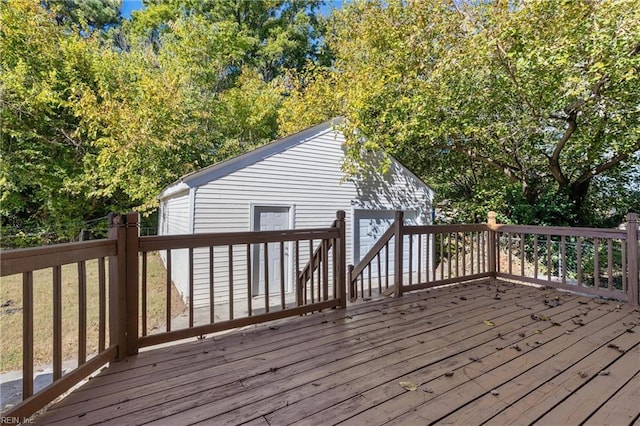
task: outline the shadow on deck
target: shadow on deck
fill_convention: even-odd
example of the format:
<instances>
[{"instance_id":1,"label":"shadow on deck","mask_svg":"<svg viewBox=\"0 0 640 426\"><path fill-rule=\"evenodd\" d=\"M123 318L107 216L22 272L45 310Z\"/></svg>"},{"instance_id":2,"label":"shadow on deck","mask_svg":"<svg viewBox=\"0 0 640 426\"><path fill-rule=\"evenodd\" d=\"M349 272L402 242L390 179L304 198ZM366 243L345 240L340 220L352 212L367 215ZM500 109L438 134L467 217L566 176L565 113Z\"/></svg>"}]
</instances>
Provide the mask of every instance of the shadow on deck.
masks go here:
<instances>
[{"instance_id":1,"label":"shadow on deck","mask_svg":"<svg viewBox=\"0 0 640 426\"><path fill-rule=\"evenodd\" d=\"M628 424L640 421L640 310L631 306L561 292L493 280L485 280L354 305L348 308L254 326L198 341L150 350L115 363L53 406L37 419L37 424L191 424L195 423L268 425L303 424L478 424Z\"/></svg>"}]
</instances>

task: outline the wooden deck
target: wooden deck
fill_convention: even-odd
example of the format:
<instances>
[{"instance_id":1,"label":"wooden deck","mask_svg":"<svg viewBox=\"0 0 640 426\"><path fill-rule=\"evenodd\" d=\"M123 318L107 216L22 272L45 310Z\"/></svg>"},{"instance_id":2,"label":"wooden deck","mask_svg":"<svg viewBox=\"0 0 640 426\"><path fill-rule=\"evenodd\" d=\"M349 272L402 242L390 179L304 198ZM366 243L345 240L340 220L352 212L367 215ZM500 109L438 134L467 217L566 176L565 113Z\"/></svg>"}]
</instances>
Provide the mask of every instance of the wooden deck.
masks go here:
<instances>
[{"instance_id":1,"label":"wooden deck","mask_svg":"<svg viewBox=\"0 0 640 426\"><path fill-rule=\"evenodd\" d=\"M268 425L303 424L431 424L563 424L626 425L640 422L640 312L632 306L503 282L483 281L351 306L345 311L340 310L285 320L185 344L151 350L111 366L38 417L37 424L135 424L182 425L195 423Z\"/></svg>"}]
</instances>

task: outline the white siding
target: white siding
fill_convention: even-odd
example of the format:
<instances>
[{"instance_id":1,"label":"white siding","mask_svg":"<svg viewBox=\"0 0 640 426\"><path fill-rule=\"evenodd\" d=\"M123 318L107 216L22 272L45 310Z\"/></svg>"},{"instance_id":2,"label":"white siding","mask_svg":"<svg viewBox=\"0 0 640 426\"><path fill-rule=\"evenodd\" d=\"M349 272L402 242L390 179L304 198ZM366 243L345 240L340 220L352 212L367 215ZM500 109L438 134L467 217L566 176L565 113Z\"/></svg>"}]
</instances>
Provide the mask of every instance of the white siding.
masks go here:
<instances>
[{"instance_id":1,"label":"white siding","mask_svg":"<svg viewBox=\"0 0 640 426\"><path fill-rule=\"evenodd\" d=\"M417 211L417 224L429 223L431 191L409 172L393 160L389 172L384 175L369 172L344 182L341 167L344 156L342 145L344 138L340 132L330 131L195 188L193 233L245 231L251 230L251 206L256 204L263 205L292 205L291 213L295 215L293 223L295 229L327 227L333 222L337 209L346 211L347 233L346 237L347 263L352 263L353 247L352 243L353 209L397 209ZM208 250L196 250L194 262L194 307L208 304L209 282ZM227 272L228 250L220 248L215 251L215 284L216 300L224 300L228 292L228 276ZM234 247L234 279L238 290L234 298L246 297L246 247ZM300 264L304 265L308 259L308 247L306 242L301 248Z\"/></svg>"},{"instance_id":2,"label":"white siding","mask_svg":"<svg viewBox=\"0 0 640 426\"><path fill-rule=\"evenodd\" d=\"M189 190L175 195L162 201L160 208L159 228L158 231L159 235L171 235L190 234L190 219L191 215L189 197ZM188 249L171 250L172 270L172 279L179 292L186 298L188 294ZM166 250L160 253L162 261L166 264Z\"/></svg>"}]
</instances>

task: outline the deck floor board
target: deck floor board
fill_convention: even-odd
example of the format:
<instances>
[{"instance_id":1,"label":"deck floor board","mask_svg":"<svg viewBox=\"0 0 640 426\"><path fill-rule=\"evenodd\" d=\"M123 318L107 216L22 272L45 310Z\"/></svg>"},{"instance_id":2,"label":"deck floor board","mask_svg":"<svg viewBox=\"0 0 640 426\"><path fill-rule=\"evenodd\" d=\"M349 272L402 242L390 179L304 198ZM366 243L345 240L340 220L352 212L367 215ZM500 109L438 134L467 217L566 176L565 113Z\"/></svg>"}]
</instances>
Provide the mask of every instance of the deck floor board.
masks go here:
<instances>
[{"instance_id":1,"label":"deck floor board","mask_svg":"<svg viewBox=\"0 0 640 426\"><path fill-rule=\"evenodd\" d=\"M633 307L550 290L497 281L483 281L357 304L347 308L250 327L196 341L148 350L104 370L37 418L38 424L214 424L283 425L290 424L481 424L581 424L628 424L639 420L640 410L637 401L640 384L640 311ZM418 387L415 391L406 390L399 382L408 382Z\"/></svg>"}]
</instances>

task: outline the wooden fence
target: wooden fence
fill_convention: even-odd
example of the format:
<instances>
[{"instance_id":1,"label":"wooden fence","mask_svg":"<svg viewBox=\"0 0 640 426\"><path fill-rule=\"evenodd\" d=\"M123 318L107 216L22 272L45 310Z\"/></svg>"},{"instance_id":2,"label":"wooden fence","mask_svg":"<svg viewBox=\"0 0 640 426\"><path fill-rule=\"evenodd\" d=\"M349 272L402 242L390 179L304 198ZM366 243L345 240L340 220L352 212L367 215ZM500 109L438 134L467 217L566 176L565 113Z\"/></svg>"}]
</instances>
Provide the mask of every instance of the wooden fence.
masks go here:
<instances>
[{"instance_id":1,"label":"wooden fence","mask_svg":"<svg viewBox=\"0 0 640 426\"><path fill-rule=\"evenodd\" d=\"M636 214L629 214L625 230L516 226L495 224L495 215L490 215L488 224L468 225L404 226L402 212L397 212L395 221L357 265L346 267L345 236L345 214L339 210L335 222L328 228L294 230L163 236L139 236L138 214L110 215L109 239L1 252L1 277L21 273L23 304L23 401L3 414L6 418L22 418L30 415L104 365L137 353L139 348L330 308L346 308L347 286L352 300L388 293L400 296L405 292L485 277L512 279L623 300L638 306L638 243L640 239ZM53 348L53 384L34 393L34 319L33 312L34 270L51 270L51 295L52 323L37 326L51 328L51 344ZM77 264L78 314L77 367L63 375L61 323L63 302L61 267ZM152 252L162 252L166 267L165 305L166 329L147 332L148 258ZM188 308L186 324L172 329L173 315L171 302L175 251L187 252ZM86 264L89 260L98 264L98 352L87 354L87 281ZM194 304L197 279L207 282L208 313L204 320L199 319ZM285 270L294 270L292 289L285 289ZM269 269L280 268L277 282L269 283ZM272 266L266 260L274 248L280 254ZM217 311L222 305L226 316L219 321ZM285 261L285 248L290 248L288 257L289 267ZM263 277L259 285L254 282L255 277Z\"/></svg>"}]
</instances>

